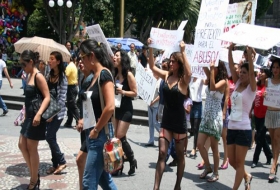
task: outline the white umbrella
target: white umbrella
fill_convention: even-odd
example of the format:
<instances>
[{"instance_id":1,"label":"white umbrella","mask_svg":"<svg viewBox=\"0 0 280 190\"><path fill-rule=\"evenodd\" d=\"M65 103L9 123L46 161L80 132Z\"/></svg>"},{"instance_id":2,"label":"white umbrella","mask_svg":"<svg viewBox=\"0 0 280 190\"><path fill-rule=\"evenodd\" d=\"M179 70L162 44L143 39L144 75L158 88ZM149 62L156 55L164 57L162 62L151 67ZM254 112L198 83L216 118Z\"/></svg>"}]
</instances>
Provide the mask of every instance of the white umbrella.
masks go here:
<instances>
[{"instance_id":1,"label":"white umbrella","mask_svg":"<svg viewBox=\"0 0 280 190\"><path fill-rule=\"evenodd\" d=\"M63 61L68 62L70 61L71 55L67 48L65 46L58 43L51 39L39 37L35 36L30 38L24 37L19 40L14 44L15 50L16 52L21 53L25 50L31 50L35 52L38 52L41 60L46 61L50 60L49 59L50 53L54 51L57 51L61 53L63 57Z\"/></svg>"}]
</instances>

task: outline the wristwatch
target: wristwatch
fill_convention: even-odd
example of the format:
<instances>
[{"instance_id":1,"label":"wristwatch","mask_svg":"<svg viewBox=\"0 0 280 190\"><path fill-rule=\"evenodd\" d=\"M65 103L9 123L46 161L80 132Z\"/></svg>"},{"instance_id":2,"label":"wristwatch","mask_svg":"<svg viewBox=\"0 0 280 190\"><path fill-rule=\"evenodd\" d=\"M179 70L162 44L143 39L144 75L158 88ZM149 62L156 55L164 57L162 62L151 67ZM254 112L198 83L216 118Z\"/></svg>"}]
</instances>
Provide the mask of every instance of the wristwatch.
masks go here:
<instances>
[{"instance_id":1,"label":"wristwatch","mask_svg":"<svg viewBox=\"0 0 280 190\"><path fill-rule=\"evenodd\" d=\"M95 128L92 129L97 133L99 133L99 131Z\"/></svg>"}]
</instances>

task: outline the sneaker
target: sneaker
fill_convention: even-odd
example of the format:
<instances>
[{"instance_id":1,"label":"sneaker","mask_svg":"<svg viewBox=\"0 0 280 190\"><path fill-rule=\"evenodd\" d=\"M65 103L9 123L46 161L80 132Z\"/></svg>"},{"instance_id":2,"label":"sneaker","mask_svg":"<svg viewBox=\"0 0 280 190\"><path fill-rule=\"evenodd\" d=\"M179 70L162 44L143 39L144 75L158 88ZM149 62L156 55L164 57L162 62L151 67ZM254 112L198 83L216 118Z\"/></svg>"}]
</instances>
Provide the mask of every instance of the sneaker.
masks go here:
<instances>
[{"instance_id":1,"label":"sneaker","mask_svg":"<svg viewBox=\"0 0 280 190\"><path fill-rule=\"evenodd\" d=\"M4 110L2 116L5 116L8 112L8 110Z\"/></svg>"}]
</instances>

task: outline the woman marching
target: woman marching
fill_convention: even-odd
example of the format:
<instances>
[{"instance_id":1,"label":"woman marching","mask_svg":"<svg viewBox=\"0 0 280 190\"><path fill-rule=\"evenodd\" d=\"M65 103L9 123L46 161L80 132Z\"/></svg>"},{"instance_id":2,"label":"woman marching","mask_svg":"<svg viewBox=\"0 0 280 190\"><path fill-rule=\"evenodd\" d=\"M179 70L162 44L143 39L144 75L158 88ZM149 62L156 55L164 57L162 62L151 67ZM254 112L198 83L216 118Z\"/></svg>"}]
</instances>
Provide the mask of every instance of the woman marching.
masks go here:
<instances>
[{"instance_id":1,"label":"woman marching","mask_svg":"<svg viewBox=\"0 0 280 190\"><path fill-rule=\"evenodd\" d=\"M157 75L165 81L163 86L164 104L164 108L163 115L159 137L159 154L156 169L154 186L154 190L158 190L160 188L160 184L164 170L165 166L165 161L169 144L174 137L175 141L175 146L177 157L178 164L177 169L177 178L174 190L178 190L181 189L181 182L183 175L185 166L184 149L185 140L187 131L185 110L183 105L185 100L186 95L191 76L191 72L190 65L188 62L185 51L185 44L182 40L180 43L180 52L175 52L171 54L170 59L170 71L164 71L156 67L153 61L153 49L149 48L150 57L149 62L150 69ZM148 46L152 43L152 39L148 38Z\"/></svg>"},{"instance_id":2,"label":"woman marching","mask_svg":"<svg viewBox=\"0 0 280 190\"><path fill-rule=\"evenodd\" d=\"M272 150L273 160L268 180L271 183L275 182L278 166L278 160L280 148L280 109L273 107L269 106L268 105L267 110L265 117L265 126L268 128L271 139ZM272 62L270 69L271 73L272 73L272 77L267 79L266 82L266 88L280 90L280 60L279 58L275 58Z\"/></svg>"},{"instance_id":3,"label":"woman marching","mask_svg":"<svg viewBox=\"0 0 280 190\"><path fill-rule=\"evenodd\" d=\"M107 138L104 127L108 122L112 116L115 108L114 89L114 80L112 77L111 72L113 69L113 64L108 54L107 54L105 45L92 39L89 39L82 42L80 46L80 53L81 61L83 62L86 69L94 72L94 76L91 84L87 90L92 92L90 97L91 101L91 105L96 119L96 125L85 129L87 149L88 153L84 171L83 180L83 190L97 190L99 184L102 189L116 190L117 188L112 179L110 174L105 171L104 167L103 148ZM103 97L105 106L103 110L101 109L100 95L104 96ZM99 85L101 90L99 92Z\"/></svg>"},{"instance_id":4,"label":"woman marching","mask_svg":"<svg viewBox=\"0 0 280 190\"><path fill-rule=\"evenodd\" d=\"M252 136L252 132L249 115L250 110L256 94L256 82L255 78L253 61L252 56L248 56L249 63L243 63L241 66L240 71L241 72L237 73L233 60L232 51L234 47L234 44L231 44L229 48L228 59L229 57L229 65L232 77L235 84L235 88L231 96L231 112L228 125L227 138L227 145L229 162L232 167L236 170L235 180L232 190L237 190L238 189L243 178L245 179L245 190L250 190L250 184L252 179L252 175L246 172L244 167L245 163L245 159L247 152L251 145ZM252 55L253 50L250 46L246 48L248 55Z\"/></svg>"},{"instance_id":5,"label":"woman marching","mask_svg":"<svg viewBox=\"0 0 280 190\"><path fill-rule=\"evenodd\" d=\"M62 122L67 113L65 103L66 99L67 87L68 86L67 79L65 75L65 68L63 64L63 60L62 55L60 52L55 51L50 54L49 61L49 66L51 70L47 78L47 82L50 92L57 100L62 109L57 115L47 121L47 128L46 139L48 143L51 150L52 160L52 166L47 170L47 174L60 174L62 170L66 168L66 163L64 155L61 151L57 142L56 134L59 129Z\"/></svg>"},{"instance_id":6,"label":"woman marching","mask_svg":"<svg viewBox=\"0 0 280 190\"><path fill-rule=\"evenodd\" d=\"M215 65L213 61L210 66L210 70L206 67L203 68L209 82L206 91L206 99L204 111L204 116L202 120L199 128L198 143L198 147L205 164L205 168L204 172L200 176L200 178L203 179L207 176L207 174L213 172L212 176L208 179L208 182L216 182L219 178L218 170L219 166L219 158L218 143L221 136L222 129L223 125L223 114L221 104L227 85L227 72L225 66L223 62L219 61L218 67L213 66ZM205 144L208 137L210 138L211 148L213 152L214 164L214 172L211 167L208 156L208 152L205 147Z\"/></svg>"},{"instance_id":7,"label":"woman marching","mask_svg":"<svg viewBox=\"0 0 280 190\"><path fill-rule=\"evenodd\" d=\"M38 146L39 140L45 140L46 123L40 119L42 115L48 106L50 101L50 95L47 83L44 77L35 66L36 62L35 61L36 57L34 52L30 50L26 50L21 53L20 60L23 69L28 75L25 92L26 94L25 99L25 103L26 113L24 122L21 129L20 134L18 145L29 169L31 178L27 189L35 189L40 186L40 176L38 172L39 166L39 161ZM42 94L42 103L36 114L31 102L39 95L37 94Z\"/></svg>"},{"instance_id":8,"label":"woman marching","mask_svg":"<svg viewBox=\"0 0 280 190\"><path fill-rule=\"evenodd\" d=\"M130 59L125 51L117 50L115 53L113 60L114 61L115 73L116 89L116 93L122 95L120 107L115 109L115 119L114 124L115 132L115 136L120 139L122 143L122 147L128 160L130 164L130 169L127 173L130 175L134 174L137 167L137 162L134 157L134 153L129 144L126 138L127 131L132 120L133 111L132 98L137 97L137 92L136 81L134 76L130 70ZM122 172L123 166L120 170L120 174ZM115 173L116 176L119 172Z\"/></svg>"}]
</instances>

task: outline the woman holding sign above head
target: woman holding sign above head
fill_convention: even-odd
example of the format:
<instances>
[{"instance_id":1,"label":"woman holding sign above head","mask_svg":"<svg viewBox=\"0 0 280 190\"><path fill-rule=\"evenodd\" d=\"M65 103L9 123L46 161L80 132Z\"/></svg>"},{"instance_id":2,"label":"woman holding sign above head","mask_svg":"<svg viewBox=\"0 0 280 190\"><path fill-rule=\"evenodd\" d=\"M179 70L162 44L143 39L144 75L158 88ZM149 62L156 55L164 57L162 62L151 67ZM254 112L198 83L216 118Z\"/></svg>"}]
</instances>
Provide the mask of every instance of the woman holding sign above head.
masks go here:
<instances>
[{"instance_id":1,"label":"woman holding sign above head","mask_svg":"<svg viewBox=\"0 0 280 190\"><path fill-rule=\"evenodd\" d=\"M114 62L115 72L116 90L116 94L121 95L121 102L119 106L116 105L114 126L115 128L115 136L121 140L123 149L128 160L130 164L130 169L127 174L131 175L134 174L137 167L137 162L134 157L134 153L131 147L126 138L127 131L132 120L133 111L132 98L137 97L137 90L136 81L134 76L131 71L130 63L130 59L126 52L119 50L117 50L114 55L113 62ZM119 175L119 171L114 174ZM123 168L121 167L120 172L121 173Z\"/></svg>"},{"instance_id":2,"label":"woman holding sign above head","mask_svg":"<svg viewBox=\"0 0 280 190\"><path fill-rule=\"evenodd\" d=\"M231 113L229 119L227 135L227 145L229 162L232 167L236 170L235 181L232 189L237 190L241 184L243 177L245 180L245 188L246 190L250 189L250 184L252 179L252 175L246 172L244 167L246 154L251 145L252 132L249 115L253 101L254 101L256 93L256 82L254 72L254 67L253 63L252 56L248 56L248 63L243 63L241 66L240 71L238 74L234 66L232 51L234 47L234 44L231 44L229 48L228 58L229 60L229 65L233 81L235 84L235 88L231 96ZM252 55L253 49L250 47L246 47L248 55Z\"/></svg>"},{"instance_id":3,"label":"woman holding sign above head","mask_svg":"<svg viewBox=\"0 0 280 190\"><path fill-rule=\"evenodd\" d=\"M179 190L184 171L185 166L184 151L184 144L186 137L187 128L186 123L186 119L184 106L183 106L191 76L191 72L190 65L187 59L185 51L185 44L183 41L179 43L180 48L180 52L175 52L171 54L170 59L170 71L164 71L156 67L153 61L153 49L149 48L150 54L149 65L151 70L157 75L165 81L163 88L164 104L164 108L160 132L159 137L159 154L156 169L155 177L154 190L158 190L160 186L161 181L165 166L165 160L169 144L174 137L175 141L175 146L177 157L177 178L174 190ZM148 45L154 42L149 37L148 41Z\"/></svg>"},{"instance_id":4,"label":"woman holding sign above head","mask_svg":"<svg viewBox=\"0 0 280 190\"><path fill-rule=\"evenodd\" d=\"M280 109L278 105L278 108L269 106L267 106L267 111L265 117L265 126L268 128L271 139L272 150L273 160L271 170L270 168L269 182L272 183L275 181L278 167L278 159L280 148ZM271 65L270 70L272 74L272 77L267 79L266 82L266 89L278 90L279 92L280 88L280 59L278 58L274 58Z\"/></svg>"},{"instance_id":5,"label":"woman holding sign above head","mask_svg":"<svg viewBox=\"0 0 280 190\"><path fill-rule=\"evenodd\" d=\"M208 182L216 182L219 178L218 170L219 166L219 156L218 143L220 139L222 131L223 123L223 114L221 104L225 92L227 88L227 80L228 76L227 73L226 68L223 62L219 61L218 66L219 67L215 67L215 62L213 61L210 65L210 71L207 67L203 67L205 73L207 77L208 84L208 88L206 88L206 98L204 112L202 120L199 127L199 131L197 145L199 149L201 155L204 161L205 168L203 173L199 176L202 179L206 178L207 174L211 173L213 172L212 176L208 179ZM212 170L209 160L208 156L208 152L205 147L205 143L209 137L210 139L211 148L213 152L214 164L214 170Z\"/></svg>"}]
</instances>

